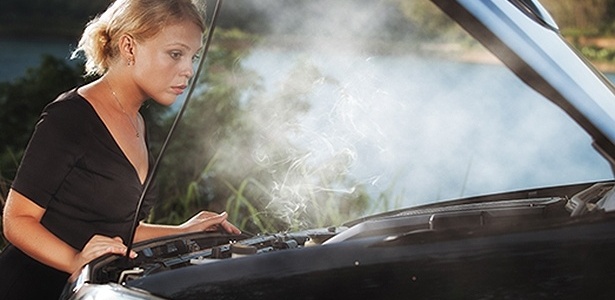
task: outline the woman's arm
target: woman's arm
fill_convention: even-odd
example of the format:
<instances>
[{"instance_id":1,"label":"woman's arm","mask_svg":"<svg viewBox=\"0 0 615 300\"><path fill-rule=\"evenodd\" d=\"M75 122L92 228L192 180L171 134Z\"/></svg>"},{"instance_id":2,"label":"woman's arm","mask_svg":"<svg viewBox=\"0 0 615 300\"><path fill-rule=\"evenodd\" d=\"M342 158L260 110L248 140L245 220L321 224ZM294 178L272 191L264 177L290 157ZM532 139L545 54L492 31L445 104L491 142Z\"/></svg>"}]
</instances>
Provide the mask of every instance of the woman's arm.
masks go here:
<instances>
[{"instance_id":1,"label":"woman's arm","mask_svg":"<svg viewBox=\"0 0 615 300\"><path fill-rule=\"evenodd\" d=\"M170 225L158 225L154 224L140 223L135 234L135 242L166 236L185 233L204 231L212 231L220 227L229 233L234 234L239 234L242 232L227 220L227 213L225 212L218 214L206 211L201 211L183 224L174 226Z\"/></svg>"},{"instance_id":2,"label":"woman's arm","mask_svg":"<svg viewBox=\"0 0 615 300\"><path fill-rule=\"evenodd\" d=\"M3 232L9 242L36 260L47 265L70 274L77 270L91 260L107 253L124 254L127 248L119 237L114 238L97 235L91 238L81 252L73 248L47 230L47 229L39 223L46 210L18 192L11 189L8 195L3 216Z\"/></svg>"}]
</instances>

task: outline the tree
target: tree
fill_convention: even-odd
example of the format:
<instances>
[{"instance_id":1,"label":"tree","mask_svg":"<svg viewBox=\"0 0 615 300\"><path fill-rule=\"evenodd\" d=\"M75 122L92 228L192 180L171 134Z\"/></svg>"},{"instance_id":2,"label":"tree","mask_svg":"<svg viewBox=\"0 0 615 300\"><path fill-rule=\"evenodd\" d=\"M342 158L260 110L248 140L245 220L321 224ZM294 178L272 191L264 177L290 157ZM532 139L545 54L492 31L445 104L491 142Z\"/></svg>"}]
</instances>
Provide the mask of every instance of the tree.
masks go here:
<instances>
[{"instance_id":1,"label":"tree","mask_svg":"<svg viewBox=\"0 0 615 300\"><path fill-rule=\"evenodd\" d=\"M24 76L12 82L6 82L0 83L0 146L0 174L4 179L13 178L18 162L41 111L46 104L50 102L60 93L83 82L81 75L83 68L77 65L72 67L61 60L45 54L39 67L27 70Z\"/></svg>"},{"instance_id":2,"label":"tree","mask_svg":"<svg viewBox=\"0 0 615 300\"><path fill-rule=\"evenodd\" d=\"M590 0L586 1L568 0L543 0L542 2L562 29L575 29L586 33L590 33L594 35L612 32L615 21L615 0Z\"/></svg>"}]
</instances>

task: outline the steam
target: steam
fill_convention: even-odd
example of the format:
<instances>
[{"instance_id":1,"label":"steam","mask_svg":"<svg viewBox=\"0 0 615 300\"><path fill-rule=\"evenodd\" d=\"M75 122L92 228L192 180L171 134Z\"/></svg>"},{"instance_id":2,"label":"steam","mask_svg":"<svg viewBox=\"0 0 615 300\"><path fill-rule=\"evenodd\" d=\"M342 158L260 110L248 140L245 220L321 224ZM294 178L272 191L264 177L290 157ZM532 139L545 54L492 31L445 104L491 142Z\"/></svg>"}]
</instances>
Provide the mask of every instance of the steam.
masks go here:
<instances>
[{"instance_id":1,"label":"steam","mask_svg":"<svg viewBox=\"0 0 615 300\"><path fill-rule=\"evenodd\" d=\"M380 131L378 123L367 116L375 104L381 101L376 89L365 94L357 93L355 86L365 85L369 83L359 71L359 78L346 78L342 81L320 72L321 68L316 61L309 59L292 68L289 74L284 74L275 85L272 95L265 95L266 100L254 101L251 108L253 123L258 130L260 146L256 147L252 155L256 161L271 172L272 183L269 202L267 208L276 213L277 217L285 220L289 224L300 227L308 226L305 216L316 214L315 210L328 206L335 211L340 203L333 203L345 195L350 198L357 190L358 186L374 181L373 177L380 176L369 174L364 178L357 178L351 172L356 165L360 152L372 146L371 142L384 139L384 134ZM307 110L303 113L299 113L303 104ZM377 148L380 143L375 143Z\"/></svg>"},{"instance_id":2,"label":"steam","mask_svg":"<svg viewBox=\"0 0 615 300\"><path fill-rule=\"evenodd\" d=\"M301 7L286 7L282 1L251 1L249 10L267 14L275 34L240 62L243 67L257 71L263 79L263 95L248 104L249 122L255 129L255 138L247 156L268 171L271 186L264 187L270 195L267 207L289 223L302 227L305 214L317 214L321 204L336 209L336 197L351 196L363 190L375 199L392 188L392 198L401 197L403 207L450 198L566 182L607 178L611 176L607 164L592 151L588 136L560 110L527 87L502 66L470 64L414 54L376 55L366 50L371 37L383 30L388 12L380 6L352 6L352 1L303 1ZM277 39L290 33L292 37L284 41ZM333 202L314 202L324 198Z\"/></svg>"}]
</instances>

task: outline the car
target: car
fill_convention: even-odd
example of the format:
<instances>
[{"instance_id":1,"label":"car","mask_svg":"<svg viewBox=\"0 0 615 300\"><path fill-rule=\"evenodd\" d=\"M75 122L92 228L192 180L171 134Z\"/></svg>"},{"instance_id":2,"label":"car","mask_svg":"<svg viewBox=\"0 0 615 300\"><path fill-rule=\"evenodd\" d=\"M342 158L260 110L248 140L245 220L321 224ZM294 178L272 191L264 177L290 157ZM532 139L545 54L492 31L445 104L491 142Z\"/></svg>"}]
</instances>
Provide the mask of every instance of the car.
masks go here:
<instances>
[{"instance_id":1,"label":"car","mask_svg":"<svg viewBox=\"0 0 615 300\"><path fill-rule=\"evenodd\" d=\"M90 262L66 284L62 299L386 299L567 299L612 298L615 293L608 285L615 276L615 268L610 264L615 258L615 180L605 180L525 189L467 197L417 205L360 218L342 225L291 232L231 235L219 232L195 233L146 241L133 245L138 257L132 260L120 256L106 255ZM539 2L532 0L432 0L436 5L485 46L524 82L564 111L591 137L594 147L613 169L615 165L615 89L609 80L582 57L561 35L556 24Z\"/></svg>"}]
</instances>

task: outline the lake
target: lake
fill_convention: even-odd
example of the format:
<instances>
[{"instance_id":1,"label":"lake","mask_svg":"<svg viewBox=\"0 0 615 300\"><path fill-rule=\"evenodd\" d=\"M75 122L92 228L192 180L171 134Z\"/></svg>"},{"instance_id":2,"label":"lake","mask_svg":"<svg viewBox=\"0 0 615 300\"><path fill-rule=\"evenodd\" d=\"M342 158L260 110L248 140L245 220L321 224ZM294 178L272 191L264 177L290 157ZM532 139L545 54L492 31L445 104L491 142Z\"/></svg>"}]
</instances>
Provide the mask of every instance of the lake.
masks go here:
<instances>
[{"instance_id":1,"label":"lake","mask_svg":"<svg viewBox=\"0 0 615 300\"><path fill-rule=\"evenodd\" d=\"M300 65L309 72L319 70L322 74L310 87L309 96L312 101L312 110L293 127L295 139L310 153L309 157L289 155L285 160L296 161L299 169L340 171L340 162L347 168L342 171L354 176L377 193L400 195L403 206L459 197L556 184L612 178L610 167L591 147L589 137L557 107L529 88L501 65L467 63L409 55L370 57L317 52L313 53L264 50L255 51L243 60L243 65L264 76L266 88L273 98L286 83L295 66ZM286 186L299 186L312 183L309 178L300 175L284 177ZM288 128L287 124L279 123L275 118L255 117L266 128ZM263 133L263 143L274 141L279 132ZM288 192L286 199L295 193ZM288 182L292 178L298 182Z\"/></svg>"},{"instance_id":2,"label":"lake","mask_svg":"<svg viewBox=\"0 0 615 300\"><path fill-rule=\"evenodd\" d=\"M317 168L323 172L343 172L352 176L375 197L387 193L400 200L394 206L407 206L463 196L477 195L521 188L612 178L610 167L591 147L589 137L559 109L528 88L503 66L495 64L473 64L407 55L383 56L350 55L337 53L282 51L262 48L254 51L239 62L242 66L253 70L262 77L267 94L274 98L299 63L307 65L321 72L305 93L311 103L311 111L300 118L293 128L293 141L305 149L302 155L294 157L290 153L287 159L304 165L304 170ZM42 52L67 59L74 44L64 41L5 41L0 41L0 81L11 80L24 74L27 68L37 66ZM278 119L260 115L257 104L250 117L265 128L289 128ZM293 187L310 184L312 179L302 174L289 175L278 185ZM268 130L261 133L262 144L275 143L275 134L290 134ZM248 149L247 154L265 162L270 154L264 149ZM339 192L352 192L353 187L339 187ZM286 196L285 201L301 201ZM332 187L312 187L326 190Z\"/></svg>"},{"instance_id":3,"label":"lake","mask_svg":"<svg viewBox=\"0 0 615 300\"><path fill-rule=\"evenodd\" d=\"M9 81L13 79L24 75L27 69L36 67L40 64L42 55L47 54L69 61L71 50L75 48L76 41L40 39L36 40L16 40L4 38L0 38L0 81Z\"/></svg>"}]
</instances>

